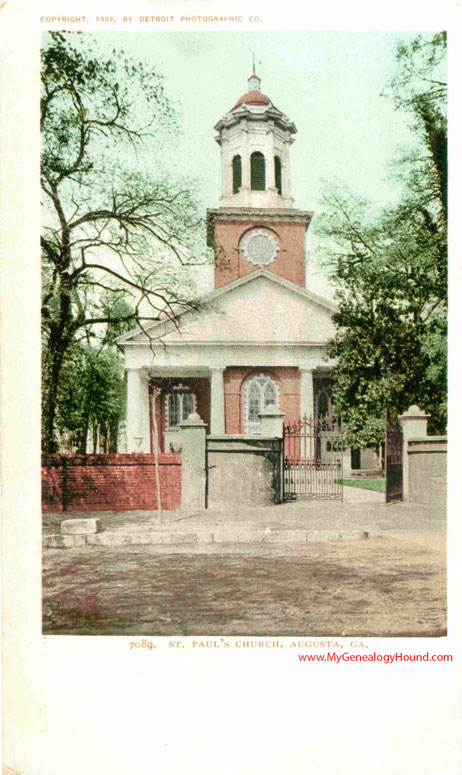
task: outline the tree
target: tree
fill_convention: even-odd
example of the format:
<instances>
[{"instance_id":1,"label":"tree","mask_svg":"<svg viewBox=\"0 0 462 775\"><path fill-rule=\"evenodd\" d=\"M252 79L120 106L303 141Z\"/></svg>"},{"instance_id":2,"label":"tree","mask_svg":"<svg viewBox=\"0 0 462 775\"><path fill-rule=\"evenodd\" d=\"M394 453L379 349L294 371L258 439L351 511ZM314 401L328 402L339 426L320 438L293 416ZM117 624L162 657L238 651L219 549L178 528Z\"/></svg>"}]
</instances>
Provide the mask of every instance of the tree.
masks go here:
<instances>
[{"instance_id":1,"label":"tree","mask_svg":"<svg viewBox=\"0 0 462 775\"><path fill-rule=\"evenodd\" d=\"M44 223L41 241L43 269L43 445L45 452L56 449L55 431L61 371L69 348L84 339L118 322L145 327L146 322L164 315L174 320L178 306L190 305L186 274L183 268L196 255L198 230L201 224L189 182L163 177L154 160L178 132L176 115L165 93L161 76L151 68L123 57L121 51L105 58L87 36L80 33L52 33L42 52L42 89L41 112L42 150L41 182L44 199ZM121 315L120 299L129 300Z\"/></svg>"},{"instance_id":2,"label":"tree","mask_svg":"<svg viewBox=\"0 0 462 775\"><path fill-rule=\"evenodd\" d=\"M121 357L114 345L117 337L130 329L130 323L123 320L130 315L131 308L124 299L118 299L116 308L111 310L114 321L105 327L104 336L99 336L93 331L87 331L84 339L72 343L65 353L59 382L57 402L56 426L60 436L70 435L80 454L86 454L88 450L89 433L93 440L93 452L97 451L98 442L103 452L116 452L120 425L125 413L125 382ZM113 298L103 296L100 301L104 311L106 304L113 304Z\"/></svg>"},{"instance_id":3,"label":"tree","mask_svg":"<svg viewBox=\"0 0 462 775\"><path fill-rule=\"evenodd\" d=\"M376 218L369 203L356 197L342 184L329 185L324 197L324 211L317 225L317 232L327 239L323 253L332 270L339 310L335 317L337 333L328 350L337 363L334 372L336 409L343 414L347 425L347 440L353 444L379 443L383 437L385 413L396 414L416 402L432 414L431 427L434 431L444 431L447 412L446 387L447 238L447 192L445 99L444 81L434 76L434 69L441 69L446 38L441 34L429 41L419 36L409 45L400 44L397 53L398 70L387 86L398 110L406 110L414 128L416 143L414 148L400 152L393 164L394 177L401 182L403 193L398 205L386 209Z\"/></svg>"},{"instance_id":4,"label":"tree","mask_svg":"<svg viewBox=\"0 0 462 775\"><path fill-rule=\"evenodd\" d=\"M104 452L116 452L119 425L124 413L125 395L123 372L119 358L114 350L102 350L80 343L71 345L68 349L63 363L58 392L57 427L61 433L70 431L76 440L79 453L86 455L90 431L93 439L93 451L97 452L98 437Z\"/></svg>"}]
</instances>

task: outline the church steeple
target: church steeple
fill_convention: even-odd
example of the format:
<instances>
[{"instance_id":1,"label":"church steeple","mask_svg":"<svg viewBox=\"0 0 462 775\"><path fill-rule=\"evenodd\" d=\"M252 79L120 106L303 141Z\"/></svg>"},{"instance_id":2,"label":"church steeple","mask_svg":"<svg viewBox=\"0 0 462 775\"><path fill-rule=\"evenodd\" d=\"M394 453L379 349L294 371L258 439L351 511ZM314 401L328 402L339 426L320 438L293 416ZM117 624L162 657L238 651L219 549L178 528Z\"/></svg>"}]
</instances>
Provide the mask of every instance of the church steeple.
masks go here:
<instances>
[{"instance_id":1,"label":"church steeple","mask_svg":"<svg viewBox=\"0 0 462 775\"><path fill-rule=\"evenodd\" d=\"M218 133L216 140L221 148L222 172L222 194L220 200L220 207L283 208L294 208L290 188L290 149L296 129L295 125L272 102L261 90L261 80L254 70L248 81L248 90L214 127Z\"/></svg>"},{"instance_id":2,"label":"church steeple","mask_svg":"<svg viewBox=\"0 0 462 775\"><path fill-rule=\"evenodd\" d=\"M207 210L208 244L215 249L215 288L221 287L254 272L272 273L300 287L305 288L305 234L313 213L295 210L290 188L290 149L296 129L292 121L273 104L270 98L261 91L261 80L254 70L248 81L248 90L214 127L218 134L216 138L221 150L222 172L222 192L219 209Z\"/></svg>"}]
</instances>

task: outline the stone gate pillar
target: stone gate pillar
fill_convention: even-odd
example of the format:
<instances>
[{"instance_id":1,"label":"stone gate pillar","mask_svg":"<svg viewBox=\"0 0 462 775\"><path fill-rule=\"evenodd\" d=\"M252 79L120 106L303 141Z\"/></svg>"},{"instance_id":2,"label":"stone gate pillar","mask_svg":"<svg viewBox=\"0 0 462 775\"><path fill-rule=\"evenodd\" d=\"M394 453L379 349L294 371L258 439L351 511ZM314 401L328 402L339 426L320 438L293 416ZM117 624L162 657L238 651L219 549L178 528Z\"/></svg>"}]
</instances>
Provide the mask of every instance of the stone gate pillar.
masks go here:
<instances>
[{"instance_id":1,"label":"stone gate pillar","mask_svg":"<svg viewBox=\"0 0 462 775\"><path fill-rule=\"evenodd\" d=\"M191 413L186 421L180 425L181 430L182 464L181 509L204 509L206 504L205 499L206 477L206 426L197 413Z\"/></svg>"},{"instance_id":2,"label":"stone gate pillar","mask_svg":"<svg viewBox=\"0 0 462 775\"><path fill-rule=\"evenodd\" d=\"M279 412L275 405L271 404L266 407L260 414L261 422L261 435L264 437L270 437L283 438L283 418L285 417L285 413Z\"/></svg>"},{"instance_id":3,"label":"stone gate pillar","mask_svg":"<svg viewBox=\"0 0 462 775\"><path fill-rule=\"evenodd\" d=\"M427 428L428 418L432 415L428 415L416 405L412 405L405 414L399 416L400 421L403 433L403 501L409 501L409 466L408 443L409 439L418 439L427 437Z\"/></svg>"}]
</instances>

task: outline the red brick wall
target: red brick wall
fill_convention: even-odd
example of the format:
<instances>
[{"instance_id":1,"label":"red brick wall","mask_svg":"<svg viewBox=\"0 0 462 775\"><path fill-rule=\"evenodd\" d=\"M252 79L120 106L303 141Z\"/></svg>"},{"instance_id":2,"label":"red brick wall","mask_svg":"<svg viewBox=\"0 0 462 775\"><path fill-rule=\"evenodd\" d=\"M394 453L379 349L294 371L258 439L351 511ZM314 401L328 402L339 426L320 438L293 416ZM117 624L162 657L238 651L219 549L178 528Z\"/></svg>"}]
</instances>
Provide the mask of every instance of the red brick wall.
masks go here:
<instances>
[{"instance_id":1,"label":"red brick wall","mask_svg":"<svg viewBox=\"0 0 462 775\"><path fill-rule=\"evenodd\" d=\"M266 221L262 222L254 221L247 223L231 219L227 221L216 221L214 234L215 256L215 288L219 288L260 269L245 260L238 249L241 241L250 229L257 228L267 231L278 242L280 249L275 260L269 265L265 269L304 288L305 284L305 221Z\"/></svg>"},{"instance_id":2,"label":"red brick wall","mask_svg":"<svg viewBox=\"0 0 462 775\"><path fill-rule=\"evenodd\" d=\"M281 412L285 412L284 422L292 421L300 417L300 374L298 369L294 367L258 367L254 368L244 367L228 367L224 374L226 433L231 434L244 433L244 387L247 380L252 377L261 373L270 377L277 383L279 390L279 407Z\"/></svg>"},{"instance_id":3,"label":"red brick wall","mask_svg":"<svg viewBox=\"0 0 462 775\"><path fill-rule=\"evenodd\" d=\"M154 455L142 454L100 454L83 456L73 455L43 455L42 460L42 506L44 510L52 511L135 510L157 510L157 493ZM166 510L179 509L181 501L181 454L160 454L160 486L162 507Z\"/></svg>"}]
</instances>

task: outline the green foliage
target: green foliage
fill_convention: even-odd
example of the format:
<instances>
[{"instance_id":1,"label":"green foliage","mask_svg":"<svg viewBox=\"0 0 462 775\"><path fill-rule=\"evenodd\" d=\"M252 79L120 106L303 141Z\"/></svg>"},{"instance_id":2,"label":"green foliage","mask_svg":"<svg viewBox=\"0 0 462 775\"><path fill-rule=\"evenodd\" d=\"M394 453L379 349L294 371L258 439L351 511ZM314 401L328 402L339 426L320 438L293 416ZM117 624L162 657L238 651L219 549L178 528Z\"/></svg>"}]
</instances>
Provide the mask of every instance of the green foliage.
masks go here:
<instances>
[{"instance_id":1,"label":"green foliage","mask_svg":"<svg viewBox=\"0 0 462 775\"><path fill-rule=\"evenodd\" d=\"M117 435L120 421L124 413L125 393L123 373L120 359L114 350L100 350L90 345L78 344L68 348L61 372L58 397L57 426L60 433L71 432L79 439L79 452L84 453L88 452L87 445L88 434L91 429L95 442L95 435L99 434L106 451L116 451Z\"/></svg>"},{"instance_id":2,"label":"green foliage","mask_svg":"<svg viewBox=\"0 0 462 775\"><path fill-rule=\"evenodd\" d=\"M356 197L341 183L330 185L324 194L324 211L317 223L317 232L325 238L322 253L333 274L339 311L336 315L337 333L329 348L330 355L338 361L334 371L336 409L343 414L347 427L347 442L361 445L380 442L383 437L385 414L395 416L415 402L432 414L430 429L444 433L446 421L447 245L446 235L447 197L445 102L443 84L430 77L434 67L442 67L444 36L438 34L430 42L418 37L410 46L399 46L397 56L398 70L390 85L397 108L408 112L416 132L417 146L410 151L401 151L393 166L394 175L403 186L403 194L397 205L375 216L367 202Z\"/></svg>"}]
</instances>

